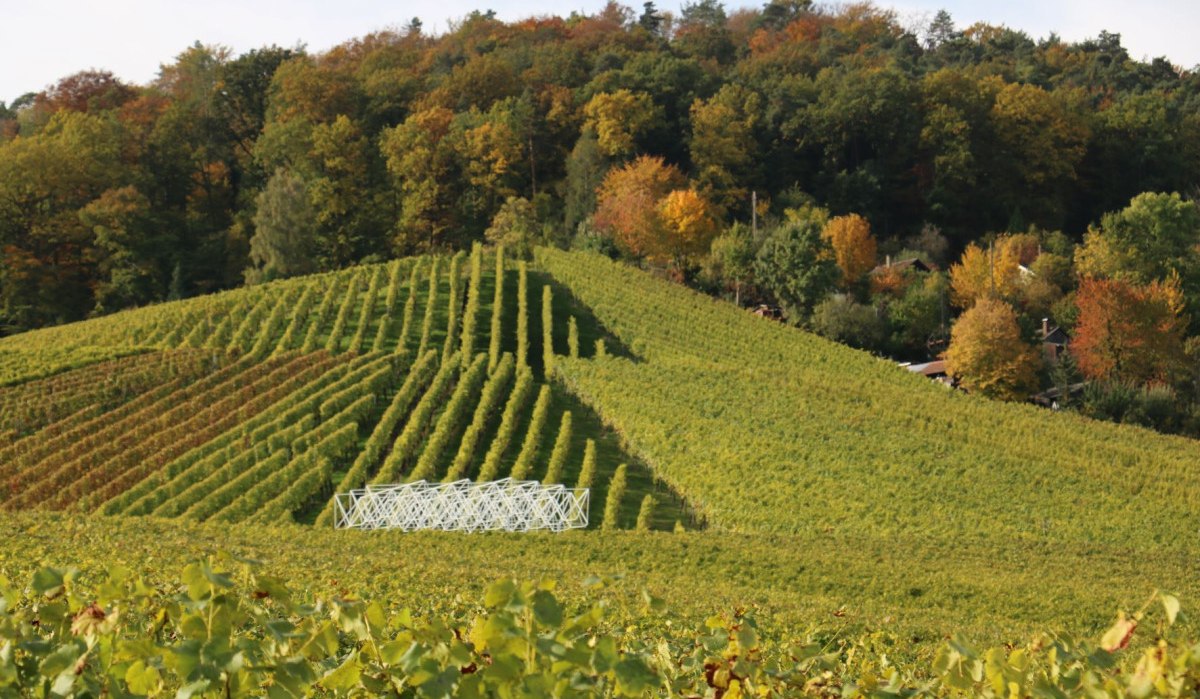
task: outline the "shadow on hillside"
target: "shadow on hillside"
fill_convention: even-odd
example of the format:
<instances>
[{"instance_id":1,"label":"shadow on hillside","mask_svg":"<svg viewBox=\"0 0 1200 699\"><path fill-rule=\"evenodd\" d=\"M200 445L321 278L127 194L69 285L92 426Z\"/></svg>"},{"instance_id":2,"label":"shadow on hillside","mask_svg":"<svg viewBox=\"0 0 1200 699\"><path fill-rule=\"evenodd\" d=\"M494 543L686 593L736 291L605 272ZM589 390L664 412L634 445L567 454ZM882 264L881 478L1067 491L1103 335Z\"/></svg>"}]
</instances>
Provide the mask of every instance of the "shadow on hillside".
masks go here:
<instances>
[{"instance_id":1,"label":"shadow on hillside","mask_svg":"<svg viewBox=\"0 0 1200 699\"><path fill-rule=\"evenodd\" d=\"M569 329L568 318L575 318L579 336L579 356L586 359L595 357L597 351L596 344L598 340L603 340L607 354L640 363L645 360L636 354L614 334L607 329L588 307L573 294L570 288L559 282L546 272L529 269L530 293L530 303L531 327L536 326L535 334L531 339L540 354L541 342L541 288L546 285L550 286L553 296L552 305L555 323L552 333L554 346L558 354L567 354Z\"/></svg>"}]
</instances>

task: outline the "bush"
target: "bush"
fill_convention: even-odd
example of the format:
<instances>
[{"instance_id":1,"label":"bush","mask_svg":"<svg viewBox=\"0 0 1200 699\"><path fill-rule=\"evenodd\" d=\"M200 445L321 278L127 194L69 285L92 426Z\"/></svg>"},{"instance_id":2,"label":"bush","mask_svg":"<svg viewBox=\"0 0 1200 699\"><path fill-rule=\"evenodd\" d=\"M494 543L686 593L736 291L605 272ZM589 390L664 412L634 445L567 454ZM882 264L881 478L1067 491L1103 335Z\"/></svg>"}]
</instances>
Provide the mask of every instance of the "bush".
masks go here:
<instances>
[{"instance_id":1,"label":"bush","mask_svg":"<svg viewBox=\"0 0 1200 699\"><path fill-rule=\"evenodd\" d=\"M810 324L817 333L829 339L861 349L877 351L882 349L888 336L886 321L874 307L858 303L846 295L839 294L830 297L815 307Z\"/></svg>"}]
</instances>

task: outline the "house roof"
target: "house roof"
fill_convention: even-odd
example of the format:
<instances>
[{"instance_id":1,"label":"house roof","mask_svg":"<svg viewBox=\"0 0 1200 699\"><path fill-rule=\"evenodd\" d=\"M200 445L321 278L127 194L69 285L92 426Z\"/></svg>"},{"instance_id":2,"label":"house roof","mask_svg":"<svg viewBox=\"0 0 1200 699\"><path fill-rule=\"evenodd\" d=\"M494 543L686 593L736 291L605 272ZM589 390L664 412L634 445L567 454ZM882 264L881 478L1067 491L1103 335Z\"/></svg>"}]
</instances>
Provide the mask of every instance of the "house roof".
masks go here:
<instances>
[{"instance_id":1,"label":"house roof","mask_svg":"<svg viewBox=\"0 0 1200 699\"><path fill-rule=\"evenodd\" d=\"M1069 343L1070 339L1067 333L1059 327L1055 327L1046 333L1042 339L1042 342L1046 344L1065 345Z\"/></svg>"},{"instance_id":2,"label":"house roof","mask_svg":"<svg viewBox=\"0 0 1200 699\"><path fill-rule=\"evenodd\" d=\"M918 364L907 364L902 366L910 372L922 374L927 377L932 377L942 375L946 373L945 364L944 360L937 360Z\"/></svg>"},{"instance_id":3,"label":"house roof","mask_svg":"<svg viewBox=\"0 0 1200 699\"><path fill-rule=\"evenodd\" d=\"M877 265L871 272L871 274L877 274L887 270L891 269L903 272L911 269L922 272L926 272L930 271L930 267L918 258L909 258L909 259L894 261L889 264Z\"/></svg>"}]
</instances>

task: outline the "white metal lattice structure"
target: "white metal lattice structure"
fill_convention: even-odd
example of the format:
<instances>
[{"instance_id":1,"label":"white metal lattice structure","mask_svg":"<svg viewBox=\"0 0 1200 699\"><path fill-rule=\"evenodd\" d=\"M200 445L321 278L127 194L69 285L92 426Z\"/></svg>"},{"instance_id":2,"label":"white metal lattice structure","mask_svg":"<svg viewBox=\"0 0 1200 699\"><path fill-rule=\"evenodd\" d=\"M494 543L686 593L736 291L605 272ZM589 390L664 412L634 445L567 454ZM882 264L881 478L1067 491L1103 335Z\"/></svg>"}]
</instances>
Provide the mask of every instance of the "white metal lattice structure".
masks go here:
<instances>
[{"instance_id":1,"label":"white metal lattice structure","mask_svg":"<svg viewBox=\"0 0 1200 699\"><path fill-rule=\"evenodd\" d=\"M399 485L373 486L335 495L335 524L338 528L464 531L521 531L544 530L558 531L587 527L590 489L569 489L560 484L546 485L536 481L516 481L506 478L502 480L478 483L466 479L448 483L431 483L423 480Z\"/></svg>"}]
</instances>

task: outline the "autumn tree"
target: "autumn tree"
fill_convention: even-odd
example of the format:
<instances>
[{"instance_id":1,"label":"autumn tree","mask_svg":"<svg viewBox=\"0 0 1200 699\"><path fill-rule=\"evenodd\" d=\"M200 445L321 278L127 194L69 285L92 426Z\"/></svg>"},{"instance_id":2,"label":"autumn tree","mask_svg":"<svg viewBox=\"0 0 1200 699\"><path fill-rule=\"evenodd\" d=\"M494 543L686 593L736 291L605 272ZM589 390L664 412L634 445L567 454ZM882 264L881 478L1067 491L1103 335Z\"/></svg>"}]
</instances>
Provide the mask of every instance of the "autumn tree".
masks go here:
<instances>
[{"instance_id":1,"label":"autumn tree","mask_svg":"<svg viewBox=\"0 0 1200 699\"><path fill-rule=\"evenodd\" d=\"M460 209L466 218L485 226L496 209L509 197L516 195L520 187L519 174L525 159L526 149L520 133L529 114L521 114L516 101L508 100L494 104L487 112L471 111L459 114L456 118L451 133L451 143L457 152L458 166L471 197Z\"/></svg>"},{"instance_id":2,"label":"autumn tree","mask_svg":"<svg viewBox=\"0 0 1200 699\"><path fill-rule=\"evenodd\" d=\"M945 274L935 272L927 274L914 275L904 287L902 295L887 301L886 310L892 331L891 346L895 356L917 360L923 360L942 347L948 338L947 326L949 317L948 298L948 282Z\"/></svg>"},{"instance_id":3,"label":"autumn tree","mask_svg":"<svg viewBox=\"0 0 1200 699\"><path fill-rule=\"evenodd\" d=\"M456 198L452 176L455 166L455 150L448 138L455 114L448 109L439 107L413 114L401 124L383 132L380 146L400 204L400 210L396 225L394 250L411 250L419 246L431 248L445 236L455 225L453 205Z\"/></svg>"},{"instance_id":4,"label":"autumn tree","mask_svg":"<svg viewBox=\"0 0 1200 699\"><path fill-rule=\"evenodd\" d=\"M533 206L527 199L520 197L509 197L496 214L485 234L486 240L494 245L503 246L506 253L514 256L518 259L530 259L534 246L542 242L541 232Z\"/></svg>"},{"instance_id":5,"label":"autumn tree","mask_svg":"<svg viewBox=\"0 0 1200 699\"><path fill-rule=\"evenodd\" d=\"M828 241L833 251L835 260L841 272L841 277L839 283L842 288L849 288L861 281L866 274L876 265L876 243L867 220L856 214L833 217L822 230L822 237Z\"/></svg>"},{"instance_id":6,"label":"autumn tree","mask_svg":"<svg viewBox=\"0 0 1200 699\"><path fill-rule=\"evenodd\" d=\"M579 224L594 213L596 206L596 192L602 182L609 165L609 161L600 148L596 134L592 129L585 128L567 157L565 164L564 224L568 232L573 233Z\"/></svg>"},{"instance_id":7,"label":"autumn tree","mask_svg":"<svg viewBox=\"0 0 1200 699\"><path fill-rule=\"evenodd\" d=\"M107 190L78 211L81 223L92 232L96 252L98 279L95 286L95 311L107 312L138 304L143 304L159 298L165 286L167 271L164 263L169 257L171 237L153 224L151 201L136 188L128 185Z\"/></svg>"},{"instance_id":8,"label":"autumn tree","mask_svg":"<svg viewBox=\"0 0 1200 699\"><path fill-rule=\"evenodd\" d=\"M634 255L657 257L661 262L670 257L664 252L670 249L669 240L674 234L663 215L661 204L671 192L685 188L686 182L681 172L675 167L667 164L660 158L641 156L625 166L608 171L597 193L597 209L593 219L598 228L609 233L621 248Z\"/></svg>"},{"instance_id":9,"label":"autumn tree","mask_svg":"<svg viewBox=\"0 0 1200 699\"><path fill-rule=\"evenodd\" d=\"M675 29L674 45L685 53L701 58L711 59L719 63L728 63L735 58L736 48L727 24L727 18L723 5L717 0L699 0L693 3L684 3L681 8L680 17Z\"/></svg>"},{"instance_id":10,"label":"autumn tree","mask_svg":"<svg viewBox=\"0 0 1200 699\"><path fill-rule=\"evenodd\" d=\"M662 116L650 96L644 92L635 92L624 88L611 92L604 92L596 95L584 106L585 128L592 130L596 135L599 146L607 156L621 158L633 154L638 140Z\"/></svg>"},{"instance_id":11,"label":"autumn tree","mask_svg":"<svg viewBox=\"0 0 1200 699\"><path fill-rule=\"evenodd\" d=\"M369 236L383 224L376 218L383 205L373 200L370 176L372 148L358 125L345 115L339 115L332 122L317 124L311 131L311 147L306 159L310 176L307 186L311 210L316 222L316 252L321 258L323 267L337 268L352 264L371 251Z\"/></svg>"},{"instance_id":12,"label":"autumn tree","mask_svg":"<svg viewBox=\"0 0 1200 699\"><path fill-rule=\"evenodd\" d=\"M858 302L845 294L835 294L815 306L810 324L815 332L829 339L861 349L872 351L881 350L888 335L886 320L877 308Z\"/></svg>"},{"instance_id":13,"label":"autumn tree","mask_svg":"<svg viewBox=\"0 0 1200 699\"><path fill-rule=\"evenodd\" d=\"M996 297L984 296L962 314L951 330L950 344L945 354L946 371L957 378L967 390L986 396L1006 400L1023 400L1036 390L1040 354L1021 337L1016 315L1011 306Z\"/></svg>"},{"instance_id":14,"label":"autumn tree","mask_svg":"<svg viewBox=\"0 0 1200 699\"><path fill-rule=\"evenodd\" d=\"M1080 370L1087 378L1098 380L1115 380L1141 384L1153 381L1167 382L1181 366L1183 355L1183 334L1186 323L1182 316L1183 301L1178 279L1139 285L1117 279L1088 279L1082 281L1075 298L1078 309L1078 318L1070 349L1075 356Z\"/></svg>"},{"instance_id":15,"label":"autumn tree","mask_svg":"<svg viewBox=\"0 0 1200 699\"><path fill-rule=\"evenodd\" d=\"M667 194L659 203L659 213L663 222L665 235L651 242L652 248L647 257L660 260L668 259L680 266L689 258L702 254L707 251L718 229L718 222L712 205L701 195L692 189L677 189Z\"/></svg>"},{"instance_id":16,"label":"autumn tree","mask_svg":"<svg viewBox=\"0 0 1200 699\"><path fill-rule=\"evenodd\" d=\"M100 112L116 108L136 97L138 91L132 86L124 83L108 71L87 70L79 72L62 79L36 96L33 107L48 116L62 110L85 112Z\"/></svg>"},{"instance_id":17,"label":"autumn tree","mask_svg":"<svg viewBox=\"0 0 1200 699\"><path fill-rule=\"evenodd\" d=\"M691 126L690 153L700 188L718 205L727 210L749 210L749 187L757 181L755 172L759 157L755 129L761 119L762 99L757 93L736 84L724 85L719 92L707 100L697 99L691 106Z\"/></svg>"},{"instance_id":18,"label":"autumn tree","mask_svg":"<svg viewBox=\"0 0 1200 699\"><path fill-rule=\"evenodd\" d=\"M1066 195L1078 176L1078 168L1085 154L1089 130L1084 113L1071 105L1071 95L1066 91L1053 93L1028 83L1007 83L998 89L990 114L990 124L997 141L997 157L993 160L997 176L989 186L993 196L1010 213L1018 213L1044 225L1061 223Z\"/></svg>"},{"instance_id":19,"label":"autumn tree","mask_svg":"<svg viewBox=\"0 0 1200 699\"><path fill-rule=\"evenodd\" d=\"M950 274L953 302L961 308L967 308L982 298L988 296L1011 298L1015 296L1021 282L1019 246L1010 245L1007 238L1001 238L986 248L973 243L968 245L959 262L950 266Z\"/></svg>"}]
</instances>

